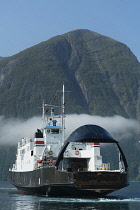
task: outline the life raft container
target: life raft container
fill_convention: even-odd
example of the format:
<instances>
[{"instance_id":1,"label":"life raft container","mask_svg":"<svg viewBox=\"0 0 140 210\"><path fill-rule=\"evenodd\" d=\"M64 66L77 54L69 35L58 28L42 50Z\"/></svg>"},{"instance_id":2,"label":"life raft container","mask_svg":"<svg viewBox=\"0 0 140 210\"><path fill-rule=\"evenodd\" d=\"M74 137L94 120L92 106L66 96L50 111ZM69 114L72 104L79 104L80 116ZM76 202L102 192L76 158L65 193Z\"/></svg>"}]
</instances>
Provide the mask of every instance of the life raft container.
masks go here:
<instances>
[{"instance_id":1,"label":"life raft container","mask_svg":"<svg viewBox=\"0 0 140 210\"><path fill-rule=\"evenodd\" d=\"M42 163L43 160L37 160L37 163Z\"/></svg>"}]
</instances>

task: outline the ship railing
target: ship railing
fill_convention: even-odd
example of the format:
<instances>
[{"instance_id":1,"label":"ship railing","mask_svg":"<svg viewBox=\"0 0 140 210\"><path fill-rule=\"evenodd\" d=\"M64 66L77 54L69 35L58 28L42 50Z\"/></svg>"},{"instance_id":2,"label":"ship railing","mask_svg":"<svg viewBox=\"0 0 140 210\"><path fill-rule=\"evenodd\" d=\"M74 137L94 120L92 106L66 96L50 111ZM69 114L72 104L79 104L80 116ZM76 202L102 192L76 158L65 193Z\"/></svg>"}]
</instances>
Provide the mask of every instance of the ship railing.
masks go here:
<instances>
[{"instance_id":1,"label":"ship railing","mask_svg":"<svg viewBox=\"0 0 140 210\"><path fill-rule=\"evenodd\" d=\"M36 169L39 168L43 168L54 167L55 165L56 160L50 161L46 160L46 161L43 160L42 162L35 164L34 168Z\"/></svg>"},{"instance_id":2,"label":"ship railing","mask_svg":"<svg viewBox=\"0 0 140 210\"><path fill-rule=\"evenodd\" d=\"M22 147L29 143L35 141L30 137L24 137L24 139L23 137L21 142L18 142L18 148Z\"/></svg>"}]
</instances>

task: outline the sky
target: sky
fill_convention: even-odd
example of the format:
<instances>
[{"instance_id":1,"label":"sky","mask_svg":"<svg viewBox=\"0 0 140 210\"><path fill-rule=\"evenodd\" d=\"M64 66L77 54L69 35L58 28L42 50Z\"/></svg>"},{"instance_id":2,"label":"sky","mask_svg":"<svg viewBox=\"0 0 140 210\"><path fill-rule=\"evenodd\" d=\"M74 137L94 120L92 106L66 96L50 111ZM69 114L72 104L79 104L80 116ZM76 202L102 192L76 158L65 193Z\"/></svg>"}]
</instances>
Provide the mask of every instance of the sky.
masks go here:
<instances>
[{"instance_id":1,"label":"sky","mask_svg":"<svg viewBox=\"0 0 140 210\"><path fill-rule=\"evenodd\" d=\"M128 46L140 62L140 0L0 0L0 56L5 57L13 55L42 42L47 40L52 37L63 34L70 31L78 29L87 29L112 38L125 44Z\"/></svg>"}]
</instances>

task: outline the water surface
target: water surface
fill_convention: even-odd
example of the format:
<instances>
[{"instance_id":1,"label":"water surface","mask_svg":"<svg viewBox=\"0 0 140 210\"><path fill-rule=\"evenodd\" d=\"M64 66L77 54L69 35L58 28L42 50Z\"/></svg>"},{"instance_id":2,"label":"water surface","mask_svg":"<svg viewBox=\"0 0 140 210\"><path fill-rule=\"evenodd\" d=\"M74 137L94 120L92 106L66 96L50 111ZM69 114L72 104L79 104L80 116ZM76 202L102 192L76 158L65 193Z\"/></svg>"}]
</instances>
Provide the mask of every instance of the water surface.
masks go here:
<instances>
[{"instance_id":1,"label":"water surface","mask_svg":"<svg viewBox=\"0 0 140 210\"><path fill-rule=\"evenodd\" d=\"M110 194L106 197L105 198L93 199L68 198L57 198L42 196L36 196L24 194L19 193L16 188L15 188L10 184L7 182L0 182L0 210L29 210L60 210L58 209L65 210L79 210L77 209L86 210L104 210L102 209L111 210L139 210L140 208L140 182L131 182L129 186L123 189Z\"/></svg>"}]
</instances>

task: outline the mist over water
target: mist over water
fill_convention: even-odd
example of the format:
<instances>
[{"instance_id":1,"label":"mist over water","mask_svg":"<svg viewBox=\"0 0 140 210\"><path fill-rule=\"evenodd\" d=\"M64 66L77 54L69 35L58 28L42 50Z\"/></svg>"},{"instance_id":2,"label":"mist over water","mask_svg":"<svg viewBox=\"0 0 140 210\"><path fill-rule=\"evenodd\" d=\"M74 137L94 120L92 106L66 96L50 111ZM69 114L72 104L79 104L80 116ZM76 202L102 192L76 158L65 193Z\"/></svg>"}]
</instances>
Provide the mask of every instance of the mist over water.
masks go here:
<instances>
[{"instance_id":1,"label":"mist over water","mask_svg":"<svg viewBox=\"0 0 140 210\"><path fill-rule=\"evenodd\" d=\"M41 128L42 126L42 124L41 117L33 117L27 120L26 120L15 118L6 119L5 117L1 116L0 119L0 144L6 144L13 145L17 143L19 141L24 137L33 137L35 132L37 128Z\"/></svg>"},{"instance_id":2,"label":"mist over water","mask_svg":"<svg viewBox=\"0 0 140 210\"><path fill-rule=\"evenodd\" d=\"M88 124L92 124L100 126L107 130L114 138L120 140L127 139L131 137L139 131L140 127L140 125L138 121L132 119L128 119L121 116L116 115L112 117L106 117L96 116L84 114L79 115L75 114L71 114L73 115L67 115L66 120L66 129L68 129L68 132L67 130L66 135L70 135L71 132L77 128L83 125Z\"/></svg>"},{"instance_id":3,"label":"mist over water","mask_svg":"<svg viewBox=\"0 0 140 210\"><path fill-rule=\"evenodd\" d=\"M116 140L124 140L134 136L134 134L137 133L140 128L140 124L135 120L131 119L127 119L123 117L119 116L107 117L95 116L84 114L72 114L70 115L66 115L65 122L66 126L66 133L65 137L67 138L75 129L83 125L88 124L92 124L100 126L107 130ZM4 116L0 116L0 145L5 144L14 145L24 137L34 137L34 133L36 132L37 128L41 129L43 125L41 116L39 117L33 117L27 120L26 120L15 118L6 119Z\"/></svg>"}]
</instances>

